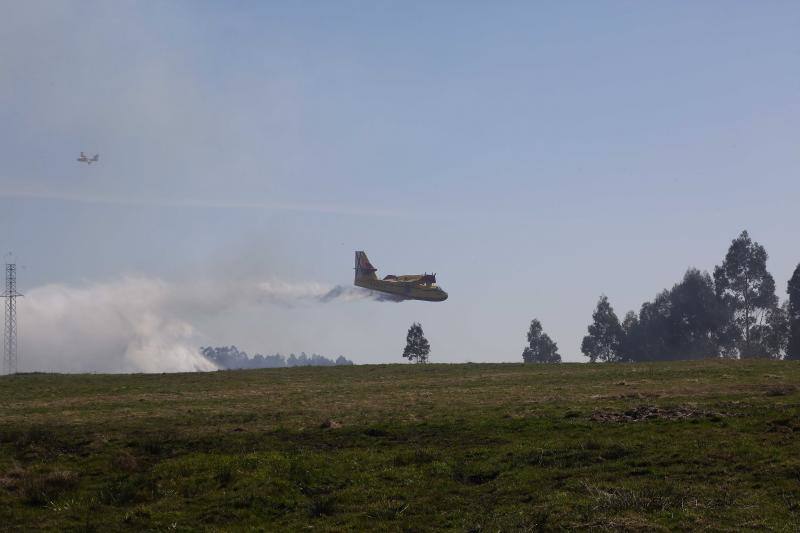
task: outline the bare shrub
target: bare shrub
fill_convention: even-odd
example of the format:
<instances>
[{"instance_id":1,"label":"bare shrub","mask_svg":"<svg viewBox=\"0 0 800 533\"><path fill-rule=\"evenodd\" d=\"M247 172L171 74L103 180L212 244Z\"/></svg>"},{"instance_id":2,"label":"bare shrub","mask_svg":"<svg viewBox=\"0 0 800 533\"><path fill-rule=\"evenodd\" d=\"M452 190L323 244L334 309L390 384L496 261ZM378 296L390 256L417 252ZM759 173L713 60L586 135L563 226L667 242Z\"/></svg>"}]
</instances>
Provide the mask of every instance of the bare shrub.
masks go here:
<instances>
[{"instance_id":1,"label":"bare shrub","mask_svg":"<svg viewBox=\"0 0 800 533\"><path fill-rule=\"evenodd\" d=\"M112 458L112 467L118 471L129 472L134 472L138 470L139 465L136 457L126 450L122 450Z\"/></svg>"}]
</instances>

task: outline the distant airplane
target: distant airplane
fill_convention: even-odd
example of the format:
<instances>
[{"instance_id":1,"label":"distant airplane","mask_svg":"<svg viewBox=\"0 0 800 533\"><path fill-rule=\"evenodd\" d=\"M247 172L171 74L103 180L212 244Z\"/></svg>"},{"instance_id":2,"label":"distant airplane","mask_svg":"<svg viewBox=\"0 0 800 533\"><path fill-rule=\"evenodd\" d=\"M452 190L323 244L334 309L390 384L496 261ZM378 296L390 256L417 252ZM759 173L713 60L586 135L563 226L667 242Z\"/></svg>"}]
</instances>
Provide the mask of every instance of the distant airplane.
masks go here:
<instances>
[{"instance_id":1,"label":"distant airplane","mask_svg":"<svg viewBox=\"0 0 800 533\"><path fill-rule=\"evenodd\" d=\"M94 155L94 157L90 158L85 155L84 152L80 152L80 156L76 159L78 160L76 161L86 163L90 166L92 162L98 162L99 160L99 154Z\"/></svg>"},{"instance_id":2,"label":"distant airplane","mask_svg":"<svg viewBox=\"0 0 800 533\"><path fill-rule=\"evenodd\" d=\"M401 299L431 301L443 301L448 298L448 294L436 284L435 274L411 275L387 275L382 280L378 279L376 273L377 269L371 264L364 251L355 251L355 276L354 285L364 288L393 295Z\"/></svg>"}]
</instances>

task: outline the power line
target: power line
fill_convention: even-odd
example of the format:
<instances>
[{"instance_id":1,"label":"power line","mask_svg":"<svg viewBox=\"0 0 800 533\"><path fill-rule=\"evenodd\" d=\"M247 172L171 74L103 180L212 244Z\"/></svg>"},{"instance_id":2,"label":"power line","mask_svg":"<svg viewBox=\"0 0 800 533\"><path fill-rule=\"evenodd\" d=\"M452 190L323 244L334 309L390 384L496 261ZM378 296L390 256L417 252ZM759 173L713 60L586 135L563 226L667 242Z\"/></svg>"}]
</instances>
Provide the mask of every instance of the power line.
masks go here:
<instances>
[{"instance_id":1,"label":"power line","mask_svg":"<svg viewBox=\"0 0 800 533\"><path fill-rule=\"evenodd\" d=\"M5 307L5 319L3 353L3 369L5 374L15 374L18 370L18 353L16 302L16 298L23 295L17 292L16 279L16 263L5 263L6 278L5 291L0 297L6 298Z\"/></svg>"}]
</instances>

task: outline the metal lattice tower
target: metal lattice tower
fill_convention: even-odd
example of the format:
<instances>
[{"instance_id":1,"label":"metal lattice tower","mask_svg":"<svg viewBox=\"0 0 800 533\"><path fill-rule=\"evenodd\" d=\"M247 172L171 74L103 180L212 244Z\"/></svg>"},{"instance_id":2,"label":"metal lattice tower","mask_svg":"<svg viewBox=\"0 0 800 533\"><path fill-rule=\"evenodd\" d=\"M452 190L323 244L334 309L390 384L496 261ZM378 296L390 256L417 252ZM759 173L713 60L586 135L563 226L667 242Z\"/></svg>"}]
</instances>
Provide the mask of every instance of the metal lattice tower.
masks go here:
<instances>
[{"instance_id":1,"label":"metal lattice tower","mask_svg":"<svg viewBox=\"0 0 800 533\"><path fill-rule=\"evenodd\" d=\"M23 296L17 292L16 281L16 264L12 263L5 264L6 276L5 291L1 296L6 299L5 304L5 319L3 353L4 357L3 362L4 373L9 374L13 374L17 373L17 345L17 328L16 305L16 296Z\"/></svg>"}]
</instances>

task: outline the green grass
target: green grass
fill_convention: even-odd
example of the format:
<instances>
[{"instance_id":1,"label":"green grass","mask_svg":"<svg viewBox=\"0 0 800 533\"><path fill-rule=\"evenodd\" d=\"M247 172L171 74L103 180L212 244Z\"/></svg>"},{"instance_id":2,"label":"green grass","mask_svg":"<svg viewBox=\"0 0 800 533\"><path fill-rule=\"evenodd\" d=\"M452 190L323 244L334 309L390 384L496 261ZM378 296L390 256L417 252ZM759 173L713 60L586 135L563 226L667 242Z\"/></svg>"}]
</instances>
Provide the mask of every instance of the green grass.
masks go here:
<instances>
[{"instance_id":1,"label":"green grass","mask_svg":"<svg viewBox=\"0 0 800 533\"><path fill-rule=\"evenodd\" d=\"M438 529L461 531L526 531L568 528L611 530L707 529L712 530L767 529L796 532L800 526L800 373L799 363L762 361L709 361L620 365L541 365L481 364L412 366L402 365L308 368L163 375L20 375L0 378L0 528L9 530L110 531L220 530L411 531Z\"/></svg>"}]
</instances>

